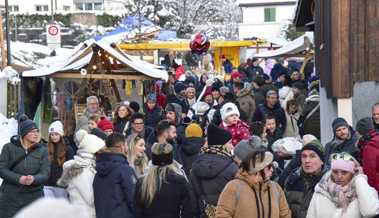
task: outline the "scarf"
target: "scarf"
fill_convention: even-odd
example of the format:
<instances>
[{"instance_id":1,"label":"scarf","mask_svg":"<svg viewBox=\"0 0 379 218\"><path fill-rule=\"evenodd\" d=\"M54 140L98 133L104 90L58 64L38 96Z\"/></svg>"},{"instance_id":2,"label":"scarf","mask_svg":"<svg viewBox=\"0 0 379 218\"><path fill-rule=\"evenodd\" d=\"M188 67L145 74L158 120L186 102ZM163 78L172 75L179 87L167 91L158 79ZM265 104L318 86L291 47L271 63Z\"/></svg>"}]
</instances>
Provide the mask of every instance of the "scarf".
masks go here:
<instances>
[{"instance_id":1,"label":"scarf","mask_svg":"<svg viewBox=\"0 0 379 218\"><path fill-rule=\"evenodd\" d=\"M221 145L213 145L210 147L202 147L201 150L201 154L215 154L224 156L232 158L232 154L227 150L225 146Z\"/></svg>"},{"instance_id":2,"label":"scarf","mask_svg":"<svg viewBox=\"0 0 379 218\"><path fill-rule=\"evenodd\" d=\"M326 192L329 196L328 196L324 193L324 195L330 199L336 206L338 208L342 208L342 214L341 218L349 218L345 216L346 211L350 203L353 201L357 198L357 194L355 188L352 184L353 184L353 180L348 184L344 186L339 185L333 182L331 178L331 177L330 173L328 176L324 177L316 188L316 191L321 193Z\"/></svg>"}]
</instances>

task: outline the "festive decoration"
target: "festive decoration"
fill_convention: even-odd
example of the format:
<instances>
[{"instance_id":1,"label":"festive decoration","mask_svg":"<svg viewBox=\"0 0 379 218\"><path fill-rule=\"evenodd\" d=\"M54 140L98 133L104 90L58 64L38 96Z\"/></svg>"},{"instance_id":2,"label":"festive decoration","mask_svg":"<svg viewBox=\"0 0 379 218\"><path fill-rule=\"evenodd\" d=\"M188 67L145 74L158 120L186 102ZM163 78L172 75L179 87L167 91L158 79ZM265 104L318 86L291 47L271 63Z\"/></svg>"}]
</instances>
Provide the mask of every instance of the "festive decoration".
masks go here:
<instances>
[{"instance_id":1,"label":"festive decoration","mask_svg":"<svg viewBox=\"0 0 379 218\"><path fill-rule=\"evenodd\" d=\"M210 46L210 42L208 38L205 34L201 33L196 33L191 40L190 45L190 46L192 53L195 53L200 55L207 52Z\"/></svg>"}]
</instances>

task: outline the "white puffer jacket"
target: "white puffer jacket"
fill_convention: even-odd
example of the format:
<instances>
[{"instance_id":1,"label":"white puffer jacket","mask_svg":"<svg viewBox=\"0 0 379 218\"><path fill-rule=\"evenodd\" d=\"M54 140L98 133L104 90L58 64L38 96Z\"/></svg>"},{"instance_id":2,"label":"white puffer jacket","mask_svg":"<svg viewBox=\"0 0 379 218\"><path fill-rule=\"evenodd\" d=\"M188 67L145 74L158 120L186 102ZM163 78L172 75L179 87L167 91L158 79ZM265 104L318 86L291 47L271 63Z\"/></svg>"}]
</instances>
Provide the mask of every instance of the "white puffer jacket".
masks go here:
<instances>
[{"instance_id":1,"label":"white puffer jacket","mask_svg":"<svg viewBox=\"0 0 379 218\"><path fill-rule=\"evenodd\" d=\"M62 177L58 180L58 185L66 188L66 189L69 194L69 199L72 204L85 208L86 212L89 216L83 218L96 218L96 215L94 203L93 183L94 177L96 173L95 166L96 163L94 155L89 153L78 151L77 155L75 155L73 160L68 161L64 163Z\"/></svg>"},{"instance_id":2,"label":"white puffer jacket","mask_svg":"<svg viewBox=\"0 0 379 218\"><path fill-rule=\"evenodd\" d=\"M315 191L308 210L307 218L365 218L372 217L379 213L379 203L377 191L373 188L368 185L367 181L367 177L364 175L358 175L353 178L353 184L355 187L357 195L357 198L350 203L345 213L342 215L342 208L337 208L335 204L332 200L328 192L319 188L319 184L316 186ZM324 176L328 176L327 174Z\"/></svg>"}]
</instances>

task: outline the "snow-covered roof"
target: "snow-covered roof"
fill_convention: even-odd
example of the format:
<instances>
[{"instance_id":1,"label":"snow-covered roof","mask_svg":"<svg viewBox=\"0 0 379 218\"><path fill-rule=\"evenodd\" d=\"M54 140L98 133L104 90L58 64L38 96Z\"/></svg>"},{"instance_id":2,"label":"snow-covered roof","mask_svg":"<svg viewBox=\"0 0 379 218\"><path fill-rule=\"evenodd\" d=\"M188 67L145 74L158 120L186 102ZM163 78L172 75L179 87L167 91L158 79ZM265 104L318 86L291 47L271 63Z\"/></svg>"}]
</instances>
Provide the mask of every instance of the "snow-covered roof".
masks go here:
<instances>
[{"instance_id":1,"label":"snow-covered roof","mask_svg":"<svg viewBox=\"0 0 379 218\"><path fill-rule=\"evenodd\" d=\"M23 72L22 77L35 77L48 76L58 72L62 72L72 70L78 70L84 67L89 64L91 59L94 54L92 48L96 45L104 50L120 62L128 66L136 71L141 73L149 77L157 79L162 79L167 80L168 76L167 72L159 69L159 66L156 66L141 60L139 60L134 57L127 54L120 49L113 48L110 44L103 40L97 41L92 39L80 44L80 45L75 48L71 56L67 57L64 61L58 62L54 65L33 70Z\"/></svg>"},{"instance_id":2,"label":"snow-covered roof","mask_svg":"<svg viewBox=\"0 0 379 218\"><path fill-rule=\"evenodd\" d=\"M313 33L311 32L307 32L302 36L284 45L280 48L275 50L266 51L261 53L255 54L254 57L261 58L265 58L281 56L286 55L292 55L297 54L306 50L312 47L313 43Z\"/></svg>"}]
</instances>

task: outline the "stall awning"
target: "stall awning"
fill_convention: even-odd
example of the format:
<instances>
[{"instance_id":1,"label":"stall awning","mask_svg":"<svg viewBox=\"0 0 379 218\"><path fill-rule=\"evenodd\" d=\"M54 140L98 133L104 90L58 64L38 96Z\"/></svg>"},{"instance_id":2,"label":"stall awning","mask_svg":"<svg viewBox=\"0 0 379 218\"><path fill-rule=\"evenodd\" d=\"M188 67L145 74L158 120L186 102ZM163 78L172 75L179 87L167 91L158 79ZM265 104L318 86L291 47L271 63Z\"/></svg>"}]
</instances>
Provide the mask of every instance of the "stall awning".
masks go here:
<instances>
[{"instance_id":1,"label":"stall awning","mask_svg":"<svg viewBox=\"0 0 379 218\"><path fill-rule=\"evenodd\" d=\"M313 33L311 32L307 32L302 36L290 42L289 42L282 47L278 49L255 54L254 57L261 58L266 58L282 56L289 55L295 55L305 51L308 49L312 48L313 44Z\"/></svg>"},{"instance_id":2,"label":"stall awning","mask_svg":"<svg viewBox=\"0 0 379 218\"><path fill-rule=\"evenodd\" d=\"M138 59L125 53L115 45L112 45L103 40L97 41L93 40L89 40L84 43L80 44L73 53L73 55L67 59L64 63L51 66L34 70L28 71L23 72L22 77L36 77L49 76L59 72L59 73L63 73L69 71L78 71L89 64L93 58L93 56L99 54L94 54L93 48L96 47L102 49L113 58L123 64L132 69L138 73L144 76L155 79L160 79L167 80L168 76L167 72L159 69L159 67Z\"/></svg>"}]
</instances>

